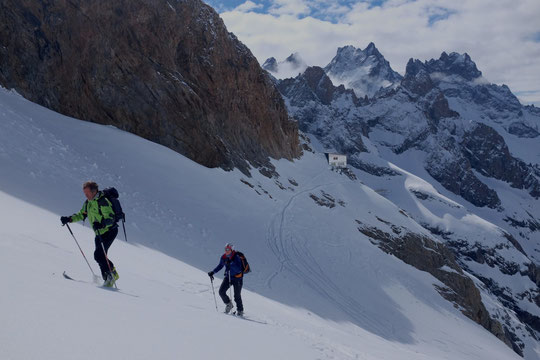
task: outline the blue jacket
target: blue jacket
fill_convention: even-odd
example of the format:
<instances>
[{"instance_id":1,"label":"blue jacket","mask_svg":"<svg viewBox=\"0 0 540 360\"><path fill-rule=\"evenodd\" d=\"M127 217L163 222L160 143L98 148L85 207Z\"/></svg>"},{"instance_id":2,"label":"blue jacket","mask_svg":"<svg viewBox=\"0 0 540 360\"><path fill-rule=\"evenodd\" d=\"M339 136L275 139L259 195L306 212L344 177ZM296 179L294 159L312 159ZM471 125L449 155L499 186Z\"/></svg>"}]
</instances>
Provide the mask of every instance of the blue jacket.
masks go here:
<instances>
[{"instance_id":1,"label":"blue jacket","mask_svg":"<svg viewBox=\"0 0 540 360\"><path fill-rule=\"evenodd\" d=\"M230 259L225 254L221 256L219 263L213 271L215 273L219 272L225 265L225 271L224 276L227 277L229 276L229 272L230 270L231 277L235 277L240 278L243 276L243 266L242 261L239 256L236 256L236 252L232 252Z\"/></svg>"}]
</instances>

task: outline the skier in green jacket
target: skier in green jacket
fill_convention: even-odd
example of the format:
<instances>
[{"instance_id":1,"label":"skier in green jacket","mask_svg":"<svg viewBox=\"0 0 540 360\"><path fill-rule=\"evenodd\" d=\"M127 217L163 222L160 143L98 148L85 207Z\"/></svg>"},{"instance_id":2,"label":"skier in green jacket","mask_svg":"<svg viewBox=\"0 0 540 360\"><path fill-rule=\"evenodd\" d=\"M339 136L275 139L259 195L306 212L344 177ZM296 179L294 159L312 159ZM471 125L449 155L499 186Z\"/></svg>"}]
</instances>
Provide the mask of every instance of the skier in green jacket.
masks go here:
<instances>
[{"instance_id":1,"label":"skier in green jacket","mask_svg":"<svg viewBox=\"0 0 540 360\"><path fill-rule=\"evenodd\" d=\"M104 286L108 287L112 287L119 276L112 261L108 259L107 252L118 233L118 226L114 219L115 215L111 203L98 188L98 184L92 181L88 181L83 184L83 191L87 199L79 212L70 216L62 216L61 221L64 226L66 223L77 222L83 220L88 219L96 235L95 240L95 247L94 258L99 265L104 282Z\"/></svg>"}]
</instances>

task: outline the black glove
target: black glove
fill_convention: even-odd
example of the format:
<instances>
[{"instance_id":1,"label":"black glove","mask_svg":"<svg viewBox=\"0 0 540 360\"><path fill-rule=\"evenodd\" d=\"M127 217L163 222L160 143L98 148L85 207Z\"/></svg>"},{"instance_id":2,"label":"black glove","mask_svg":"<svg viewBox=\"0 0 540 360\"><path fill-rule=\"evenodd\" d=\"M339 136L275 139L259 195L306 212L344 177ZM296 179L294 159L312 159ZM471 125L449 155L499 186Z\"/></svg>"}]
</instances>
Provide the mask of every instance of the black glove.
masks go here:
<instances>
[{"instance_id":1,"label":"black glove","mask_svg":"<svg viewBox=\"0 0 540 360\"><path fill-rule=\"evenodd\" d=\"M66 223L71 223L72 221L70 216L63 216L60 218L62 225L68 224Z\"/></svg>"},{"instance_id":2,"label":"black glove","mask_svg":"<svg viewBox=\"0 0 540 360\"><path fill-rule=\"evenodd\" d=\"M93 223L93 228L94 230L103 229L105 226L101 223L96 221L96 222Z\"/></svg>"},{"instance_id":3,"label":"black glove","mask_svg":"<svg viewBox=\"0 0 540 360\"><path fill-rule=\"evenodd\" d=\"M211 271L208 273L208 275L213 282L214 279L214 275L213 277L214 273L215 272Z\"/></svg>"}]
</instances>

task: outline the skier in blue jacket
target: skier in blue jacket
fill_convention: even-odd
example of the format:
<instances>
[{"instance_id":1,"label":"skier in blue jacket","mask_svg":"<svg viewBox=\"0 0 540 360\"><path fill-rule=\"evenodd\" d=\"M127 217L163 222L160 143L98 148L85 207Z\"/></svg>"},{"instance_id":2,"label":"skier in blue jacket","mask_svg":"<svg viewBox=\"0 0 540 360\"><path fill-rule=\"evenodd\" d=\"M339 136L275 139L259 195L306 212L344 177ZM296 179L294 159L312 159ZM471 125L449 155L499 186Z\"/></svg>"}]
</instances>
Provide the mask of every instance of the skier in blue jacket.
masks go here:
<instances>
[{"instance_id":1,"label":"skier in blue jacket","mask_svg":"<svg viewBox=\"0 0 540 360\"><path fill-rule=\"evenodd\" d=\"M236 253L232 244L227 243L225 247L225 253L220 257L220 261L214 270L208 273L208 274L212 281L214 279L213 275L221 270L225 266L224 278L219 290L219 294L226 306L225 309L225 313L229 313L233 307L231 300L227 294L227 291L230 287L232 285L234 289L234 298L237 310L236 314L242 316L244 310L241 295L241 291L243 284L243 280L244 266L241 259Z\"/></svg>"}]
</instances>

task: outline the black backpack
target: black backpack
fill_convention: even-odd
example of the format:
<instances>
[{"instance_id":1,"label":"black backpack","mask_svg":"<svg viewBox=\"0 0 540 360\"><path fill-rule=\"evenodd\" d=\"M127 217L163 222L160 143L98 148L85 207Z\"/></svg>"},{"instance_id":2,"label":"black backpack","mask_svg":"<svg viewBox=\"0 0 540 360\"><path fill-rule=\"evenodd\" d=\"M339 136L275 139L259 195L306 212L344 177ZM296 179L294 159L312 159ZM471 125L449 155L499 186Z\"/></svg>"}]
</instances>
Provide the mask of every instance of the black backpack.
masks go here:
<instances>
[{"instance_id":1,"label":"black backpack","mask_svg":"<svg viewBox=\"0 0 540 360\"><path fill-rule=\"evenodd\" d=\"M121 220L125 222L125 214L119 201L119 194L117 190L113 187L102 190L103 193L105 198L106 198L110 201L115 215L114 219L115 223L117 223ZM101 213L101 209L99 209L100 215Z\"/></svg>"},{"instance_id":2,"label":"black backpack","mask_svg":"<svg viewBox=\"0 0 540 360\"><path fill-rule=\"evenodd\" d=\"M236 255L239 256L239 257L242 262L243 270L243 274L247 274L247 273L251 272L250 266L245 256L242 252L236 251Z\"/></svg>"}]
</instances>

